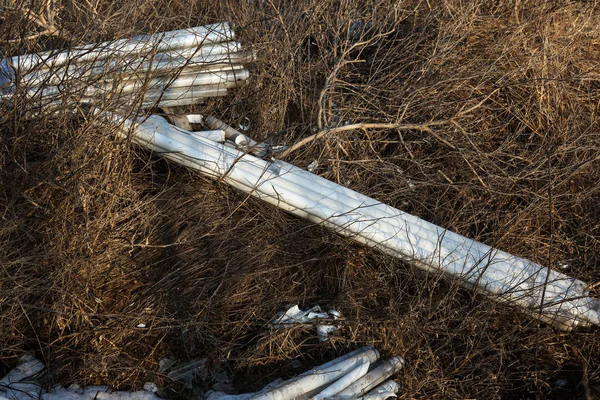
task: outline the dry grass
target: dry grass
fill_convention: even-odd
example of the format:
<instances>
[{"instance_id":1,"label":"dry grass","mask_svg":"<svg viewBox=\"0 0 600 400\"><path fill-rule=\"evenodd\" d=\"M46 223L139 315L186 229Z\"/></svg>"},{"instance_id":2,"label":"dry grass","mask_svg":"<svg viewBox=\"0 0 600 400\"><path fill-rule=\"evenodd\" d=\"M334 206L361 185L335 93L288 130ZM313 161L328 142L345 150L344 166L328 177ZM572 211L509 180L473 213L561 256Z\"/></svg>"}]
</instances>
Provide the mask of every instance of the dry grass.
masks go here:
<instances>
[{"instance_id":1,"label":"dry grass","mask_svg":"<svg viewBox=\"0 0 600 400\"><path fill-rule=\"evenodd\" d=\"M7 371L24 351L33 351L50 366L49 382L108 383L120 388L139 387L149 379L167 386L169 396L191 394L158 373L158 361L165 356L181 360L208 357L212 368L225 368L242 391L255 389L273 379L296 372L288 361L297 357L306 368L364 344L373 344L387 355L404 354L408 365L399 378L405 388L401 398L477 399L510 398L592 399L600 396L600 341L597 328L564 334L501 305L459 289L457 285L353 243L133 147L110 131L87 123L84 117L61 113L32 121L23 120L21 108L2 109L0 147L0 372ZM259 50L249 84L232 96L206 104L201 108L234 123L250 117L252 137L290 145L321 130L356 123L422 124L436 120L448 121L427 130L365 129L339 132L314 140L288 156L288 160L303 168L317 158L318 174L465 235L553 267L595 285L594 294L599 297L600 219L600 118L600 10L595 2L481 1L300 1L296 2L94 1L48 0L4 7L0 32L3 56L230 19L243 42ZM312 331L268 332L267 323L280 310L290 304L337 306L346 318L331 342L319 343ZM569 381L565 388L555 386L559 377ZM479 108L460 113L488 98Z\"/></svg>"}]
</instances>

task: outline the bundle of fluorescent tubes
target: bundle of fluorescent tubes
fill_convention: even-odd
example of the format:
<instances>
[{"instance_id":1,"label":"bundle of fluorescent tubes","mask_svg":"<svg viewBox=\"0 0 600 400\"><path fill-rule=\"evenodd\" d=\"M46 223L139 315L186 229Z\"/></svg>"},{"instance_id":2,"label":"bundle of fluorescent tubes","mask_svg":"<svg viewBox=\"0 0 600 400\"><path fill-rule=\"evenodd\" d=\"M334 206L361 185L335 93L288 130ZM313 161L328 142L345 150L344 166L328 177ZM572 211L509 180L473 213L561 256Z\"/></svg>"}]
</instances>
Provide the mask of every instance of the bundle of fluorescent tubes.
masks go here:
<instances>
[{"instance_id":1,"label":"bundle of fluorescent tubes","mask_svg":"<svg viewBox=\"0 0 600 400\"><path fill-rule=\"evenodd\" d=\"M461 280L464 285L520 307L534 316L567 331L576 326L600 325L600 302L590 297L585 283L556 271L470 239L406 213L282 161L266 161L249 154L247 149L235 147L233 142L220 143L199 133L188 132L170 124L162 117L153 115L135 120L126 118L116 113L99 112L104 119L120 126L124 136L131 132L132 140L172 161L228 183L241 190L291 213L327 227L343 235L397 257L428 271L442 272ZM213 124L212 129L218 129L223 125Z\"/></svg>"},{"instance_id":2,"label":"bundle of fluorescent tubes","mask_svg":"<svg viewBox=\"0 0 600 400\"><path fill-rule=\"evenodd\" d=\"M299 399L322 400L326 399L339 400L365 399L374 400L384 400L390 397L395 397L400 388L399 384L389 378L400 370L404 365L404 358L397 356L386 361L377 363L380 356L378 351L368 345L322 365L314 368L296 377L286 381L269 385L259 392L234 395L230 395L220 392L209 392L206 400L294 400Z\"/></svg>"},{"instance_id":3,"label":"bundle of fluorescent tubes","mask_svg":"<svg viewBox=\"0 0 600 400\"><path fill-rule=\"evenodd\" d=\"M292 400L301 399L322 400L326 399L345 400L359 399L382 400L396 396L401 386L390 378L404 366L404 358L397 356L384 362L378 361L380 356L378 351L370 346L366 346L314 368L287 381L272 383L259 392L235 395L212 391L207 393L207 400ZM19 361L18 365L0 380L0 399L19 400L41 399L46 400L161 400L156 394L159 390L154 383L145 383L143 391L126 392L122 391L112 392L108 386L91 386L84 388L73 385L68 387L56 386L49 389L43 385L44 364L27 353Z\"/></svg>"},{"instance_id":4,"label":"bundle of fluorescent tubes","mask_svg":"<svg viewBox=\"0 0 600 400\"><path fill-rule=\"evenodd\" d=\"M63 104L62 97L76 98L78 102L97 105L108 102L124 106L135 104L133 100L139 99L143 108L154 106L169 107L199 103L205 98L226 95L228 89L236 87L248 78L248 72L242 65L254 58L252 52L241 50L241 44L234 40L234 33L227 22L210 25L83 46L63 51L54 51L22 55L0 60L0 83L4 100L11 100L15 93L21 93L37 107L50 108Z\"/></svg>"}]
</instances>

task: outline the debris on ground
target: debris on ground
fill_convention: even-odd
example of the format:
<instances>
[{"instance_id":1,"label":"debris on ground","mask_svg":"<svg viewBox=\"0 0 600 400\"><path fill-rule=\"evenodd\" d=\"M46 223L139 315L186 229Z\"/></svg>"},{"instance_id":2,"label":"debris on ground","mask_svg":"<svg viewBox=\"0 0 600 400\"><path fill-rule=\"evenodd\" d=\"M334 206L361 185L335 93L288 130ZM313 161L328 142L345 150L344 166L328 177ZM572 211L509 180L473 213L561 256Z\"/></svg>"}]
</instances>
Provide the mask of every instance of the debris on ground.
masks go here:
<instances>
[{"instance_id":1,"label":"debris on ground","mask_svg":"<svg viewBox=\"0 0 600 400\"><path fill-rule=\"evenodd\" d=\"M201 378L206 379L208 375L206 368L207 359L200 359L191 361L171 370L167 375L168 379L176 380L180 381L186 384L186 387L191 389L193 384L194 379L198 376Z\"/></svg>"},{"instance_id":2,"label":"debris on ground","mask_svg":"<svg viewBox=\"0 0 600 400\"><path fill-rule=\"evenodd\" d=\"M326 323L321 323L318 321L322 320L325 322L335 320L341 317L341 314L335 309L324 311L318 305L304 311L300 310L299 305L294 305L284 312L280 313L271 323L274 329L284 329L299 325L311 325L316 327L317 333L320 341L324 341L328 340L328 335L338 329L338 326Z\"/></svg>"},{"instance_id":3,"label":"debris on ground","mask_svg":"<svg viewBox=\"0 0 600 400\"><path fill-rule=\"evenodd\" d=\"M400 384L388 379L404 366L403 357L393 357L386 361L379 360L379 352L372 347L367 346L335 359L286 381L276 380L257 393L231 395L221 391L208 391L207 400L241 400L245 399L262 400L290 400L307 397L316 400L332 399L346 400L365 398L372 400L382 400L396 396L400 389ZM91 386L84 388L74 384L68 387L56 386L47 390L42 385L41 380L45 366L31 355L21 357L18 365L0 380L0 400L27 400L39 398L46 400L157 400L161 398L156 395L159 390L156 384L147 381L142 391L111 391L108 386ZM169 378L186 380L205 367L206 360L200 360L186 365L169 374Z\"/></svg>"},{"instance_id":4,"label":"debris on ground","mask_svg":"<svg viewBox=\"0 0 600 400\"><path fill-rule=\"evenodd\" d=\"M339 400L366 399L377 400L384 400L391 397L396 397L401 388L398 383L389 379L404 367L404 358L397 356L382 362L378 351L370 346L366 346L314 368L294 378L282 382L276 381L268 385L259 392L233 395L221 392L213 391L207 393L207 400L291 400L304 398L314 400L334 399Z\"/></svg>"},{"instance_id":5,"label":"debris on ground","mask_svg":"<svg viewBox=\"0 0 600 400\"><path fill-rule=\"evenodd\" d=\"M7 375L0 380L0 400L29 400L33 399L52 400L156 400L161 399L155 394L158 390L157 386L153 383L149 382L144 385L144 390L128 392L122 391L111 391L108 386L91 386L84 388L74 385L68 387L56 386L46 390L43 386L41 382L45 368L44 364L31 355L27 354L21 357L16 367L11 370Z\"/></svg>"}]
</instances>

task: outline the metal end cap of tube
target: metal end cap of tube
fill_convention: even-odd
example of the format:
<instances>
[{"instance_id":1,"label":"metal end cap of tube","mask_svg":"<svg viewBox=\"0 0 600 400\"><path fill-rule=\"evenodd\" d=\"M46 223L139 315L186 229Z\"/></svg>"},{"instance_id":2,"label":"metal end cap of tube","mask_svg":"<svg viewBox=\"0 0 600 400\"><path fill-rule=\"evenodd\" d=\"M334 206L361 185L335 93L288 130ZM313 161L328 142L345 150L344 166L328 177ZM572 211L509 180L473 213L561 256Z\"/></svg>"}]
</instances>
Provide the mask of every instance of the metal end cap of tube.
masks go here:
<instances>
[{"instance_id":1,"label":"metal end cap of tube","mask_svg":"<svg viewBox=\"0 0 600 400\"><path fill-rule=\"evenodd\" d=\"M370 363L374 363L376 361L380 358L380 354L379 351L371 346L367 346L371 348L369 349L372 350L374 356L373 359L369 359Z\"/></svg>"},{"instance_id":2,"label":"metal end cap of tube","mask_svg":"<svg viewBox=\"0 0 600 400\"><path fill-rule=\"evenodd\" d=\"M360 351L361 354L366 354L368 362L372 364L376 362L380 357L380 355L379 351L372 346L371 345L367 345L355 351Z\"/></svg>"},{"instance_id":3,"label":"metal end cap of tube","mask_svg":"<svg viewBox=\"0 0 600 400\"><path fill-rule=\"evenodd\" d=\"M405 364L405 361L403 357L399 356L394 356L388 361L393 365L393 369L396 371L397 371L403 368Z\"/></svg>"}]
</instances>

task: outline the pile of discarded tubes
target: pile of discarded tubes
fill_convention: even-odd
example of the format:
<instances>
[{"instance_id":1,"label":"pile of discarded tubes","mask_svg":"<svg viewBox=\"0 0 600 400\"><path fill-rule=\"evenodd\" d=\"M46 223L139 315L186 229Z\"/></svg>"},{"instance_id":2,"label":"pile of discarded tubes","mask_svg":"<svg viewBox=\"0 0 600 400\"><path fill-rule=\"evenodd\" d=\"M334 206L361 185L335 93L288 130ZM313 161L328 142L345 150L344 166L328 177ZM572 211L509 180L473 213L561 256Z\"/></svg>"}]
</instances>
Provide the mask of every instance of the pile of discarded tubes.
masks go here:
<instances>
[{"instance_id":1,"label":"pile of discarded tubes","mask_svg":"<svg viewBox=\"0 0 600 400\"><path fill-rule=\"evenodd\" d=\"M462 236L282 161L265 157L270 155L268 146L255 141L212 116L190 115L183 129L156 115L131 116L125 109L109 109L103 107L91 109L99 122L117 125L124 136L174 162L220 180L286 211L327 227L341 234L403 260L426 271L446 274L461 281L463 285L502 301L518 306L530 315L565 330L579 326L600 325L600 301L591 298L587 284L562 273ZM56 92L55 82L67 82L73 77L99 76L102 82L108 82L113 70L132 74L127 87L133 97L138 87L148 82L159 82L157 91L146 89L144 98L164 106L198 103L197 93L207 96L224 94L229 81L233 87L238 84L238 77L248 77L243 67L230 63L250 61L251 52L239 52L239 43L228 41L234 36L227 23L209 26L149 36L143 39L122 40L63 53L19 56L3 63L8 82L15 79L15 71L26 71L21 80L35 85L42 92ZM193 76L203 82L209 82L215 72L218 82L205 86L181 82L182 77ZM177 82L178 88L161 90L163 81ZM41 59L49 68L27 72L29 68L39 64ZM97 86L90 86L86 91L93 95ZM119 59L128 59L130 64L120 65ZM197 132L192 130L193 125L205 130ZM154 78L157 72L163 73L162 78ZM190 95L177 97L187 90Z\"/></svg>"},{"instance_id":2,"label":"pile of discarded tubes","mask_svg":"<svg viewBox=\"0 0 600 400\"><path fill-rule=\"evenodd\" d=\"M163 107L196 104L208 97L225 96L229 88L235 87L248 78L248 72L242 64L253 59L252 52L241 50L241 44L234 40L234 33L227 22L210 25L82 46L63 51L54 51L16 56L0 61L0 79L4 100L11 100L17 89L29 101L39 108L49 108L64 105L65 98L88 104L104 104L108 102L123 106L137 104L131 99L140 100L142 107L159 106Z\"/></svg>"},{"instance_id":3,"label":"pile of discarded tubes","mask_svg":"<svg viewBox=\"0 0 600 400\"><path fill-rule=\"evenodd\" d=\"M326 399L345 400L357 399L384 400L390 397L395 397L402 387L390 378L404 366L404 358L397 356L385 361L379 360L379 352L374 348L367 346L314 368L289 380L272 382L259 392L235 395L212 391L206 394L208 400L290 400L301 399L322 400ZM84 388L77 386L46 388L43 384L45 367L39 360L28 354L22 357L16 367L0 380L0 400L28 400L32 399L55 400L117 400L121 399L142 400L160 400L161 392L155 383L149 382L144 385L144 390L131 392L112 391L106 386L92 386Z\"/></svg>"},{"instance_id":4,"label":"pile of discarded tubes","mask_svg":"<svg viewBox=\"0 0 600 400\"><path fill-rule=\"evenodd\" d=\"M158 391L157 386L149 382L144 386L144 390L131 392L117 391L111 392L108 386L91 386L84 388L74 385L68 387L56 386L48 389L44 382L45 365L30 354L26 354L20 358L17 365L6 375L0 379L0 400L30 400L34 399L51 400L161 400L154 393Z\"/></svg>"},{"instance_id":5,"label":"pile of discarded tubes","mask_svg":"<svg viewBox=\"0 0 600 400\"><path fill-rule=\"evenodd\" d=\"M230 395L218 392L209 392L206 400L289 400L302 399L321 400L325 399L342 400L360 399L381 400L396 396L400 389L400 385L389 378L396 373L404 366L404 359L399 356L393 357L386 361L379 362L379 352L373 348L368 346L357 350L312 369L294 378L280 383L275 382L267 386L259 392L236 395Z\"/></svg>"}]
</instances>

